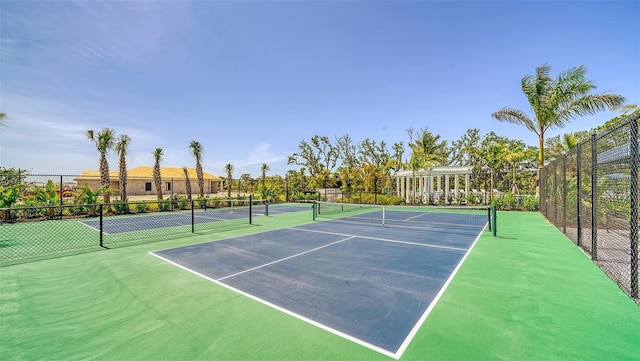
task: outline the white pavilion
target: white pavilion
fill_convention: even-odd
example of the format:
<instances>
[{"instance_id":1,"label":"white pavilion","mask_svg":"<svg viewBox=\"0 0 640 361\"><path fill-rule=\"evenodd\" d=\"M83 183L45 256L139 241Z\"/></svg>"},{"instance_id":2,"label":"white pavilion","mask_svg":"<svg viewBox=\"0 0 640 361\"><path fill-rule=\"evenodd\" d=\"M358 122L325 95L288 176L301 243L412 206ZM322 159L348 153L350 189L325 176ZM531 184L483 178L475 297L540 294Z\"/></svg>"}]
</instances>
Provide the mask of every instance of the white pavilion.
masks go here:
<instances>
[{"instance_id":1,"label":"white pavilion","mask_svg":"<svg viewBox=\"0 0 640 361\"><path fill-rule=\"evenodd\" d=\"M470 191L470 176L472 173L472 167L437 166L426 169L421 169L416 171L408 170L400 171L391 177L396 178L396 183L399 197L404 197L406 204L415 199L423 203L428 203L430 199L439 199L443 194L446 201L452 196L453 201L458 201L460 196L466 197ZM462 185L464 190L460 189L461 180L464 176L464 181Z\"/></svg>"}]
</instances>

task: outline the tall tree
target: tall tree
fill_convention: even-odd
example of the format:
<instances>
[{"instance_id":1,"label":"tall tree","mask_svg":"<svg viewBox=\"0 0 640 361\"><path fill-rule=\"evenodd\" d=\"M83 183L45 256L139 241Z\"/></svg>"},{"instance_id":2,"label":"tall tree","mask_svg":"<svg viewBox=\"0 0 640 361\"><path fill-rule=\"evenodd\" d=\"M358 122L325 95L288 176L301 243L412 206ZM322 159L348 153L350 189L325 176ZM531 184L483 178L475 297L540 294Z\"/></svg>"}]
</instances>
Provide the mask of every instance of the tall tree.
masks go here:
<instances>
[{"instance_id":1,"label":"tall tree","mask_svg":"<svg viewBox=\"0 0 640 361\"><path fill-rule=\"evenodd\" d=\"M192 192L190 180L187 166L182 168L184 174L185 180L185 184L188 200L192 200Z\"/></svg>"},{"instance_id":2,"label":"tall tree","mask_svg":"<svg viewBox=\"0 0 640 361\"><path fill-rule=\"evenodd\" d=\"M103 128L100 132L96 133L92 130L87 130L87 137L95 143L96 148L100 155L100 165L101 185L105 190L103 197L105 203L110 203L110 193L106 191L109 187L110 183L109 167L107 159L107 152L112 149L114 145L115 133L113 129L107 128Z\"/></svg>"},{"instance_id":3,"label":"tall tree","mask_svg":"<svg viewBox=\"0 0 640 361\"><path fill-rule=\"evenodd\" d=\"M596 87L593 82L585 77L587 69L585 66L574 67L562 72L554 79L550 77L550 66L546 64L537 68L535 75L526 75L521 80L521 87L530 105L533 117L518 109L506 107L492 114L495 119L523 125L538 136L539 140L538 169L541 169L544 165L545 156L544 152L545 134L548 129L561 128L577 117L610 109L621 105L625 102L625 98L616 94L590 94Z\"/></svg>"},{"instance_id":4,"label":"tall tree","mask_svg":"<svg viewBox=\"0 0 640 361\"><path fill-rule=\"evenodd\" d=\"M126 157L131 139L128 135L122 134L118 140L115 146L115 150L119 157L119 176L120 198L123 202L127 200L127 180L128 182L127 170Z\"/></svg>"},{"instance_id":5,"label":"tall tree","mask_svg":"<svg viewBox=\"0 0 640 361\"><path fill-rule=\"evenodd\" d=\"M414 128L409 128L407 131L410 141L409 146L414 153L423 157L424 166L442 165L446 164L448 155L447 142L445 141L440 141L440 135L435 135L426 128L423 128L419 130L415 130Z\"/></svg>"},{"instance_id":6,"label":"tall tree","mask_svg":"<svg viewBox=\"0 0 640 361\"><path fill-rule=\"evenodd\" d=\"M366 139L359 143L358 151L360 164L362 164L362 168L365 180L367 185L371 185L371 191L377 194L378 184L384 184L389 174L389 168L387 168L391 156L384 141L378 143L374 140Z\"/></svg>"},{"instance_id":7,"label":"tall tree","mask_svg":"<svg viewBox=\"0 0 640 361\"><path fill-rule=\"evenodd\" d=\"M230 197L231 197L233 174L234 166L230 163L225 165L225 170L227 174L227 196Z\"/></svg>"},{"instance_id":8,"label":"tall tree","mask_svg":"<svg viewBox=\"0 0 640 361\"><path fill-rule=\"evenodd\" d=\"M328 137L322 136L314 135L309 143L303 140L299 145L300 152L295 153L288 157L288 164L294 164L303 166L307 168L316 182L321 183L321 188L326 188L327 172L330 174L336 165L340 154L338 148L331 143Z\"/></svg>"},{"instance_id":9,"label":"tall tree","mask_svg":"<svg viewBox=\"0 0 640 361\"><path fill-rule=\"evenodd\" d=\"M192 140L189 145L191 152L193 156L196 161L196 172L198 181L199 191L199 196L204 198L204 182L203 171L201 163L202 157L204 151L203 147L198 141Z\"/></svg>"},{"instance_id":10,"label":"tall tree","mask_svg":"<svg viewBox=\"0 0 640 361\"><path fill-rule=\"evenodd\" d=\"M153 171L153 177L156 189L157 199L162 201L163 197L162 190L162 185L161 170L160 163L164 154L162 148L156 148L152 154L153 154L155 161Z\"/></svg>"},{"instance_id":11,"label":"tall tree","mask_svg":"<svg viewBox=\"0 0 640 361\"><path fill-rule=\"evenodd\" d=\"M261 167L261 173L262 171L261 180L261 185L263 189L265 188L266 174L266 172L270 170L269 166L265 163L263 163Z\"/></svg>"}]
</instances>

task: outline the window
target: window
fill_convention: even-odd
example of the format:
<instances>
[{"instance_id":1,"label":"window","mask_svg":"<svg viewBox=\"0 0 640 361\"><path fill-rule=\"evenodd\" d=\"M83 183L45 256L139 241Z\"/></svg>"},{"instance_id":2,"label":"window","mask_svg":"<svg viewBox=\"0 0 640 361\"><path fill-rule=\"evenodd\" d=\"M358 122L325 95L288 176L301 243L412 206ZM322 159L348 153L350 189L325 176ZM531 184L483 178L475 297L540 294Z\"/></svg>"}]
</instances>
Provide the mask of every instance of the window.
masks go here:
<instances>
[{"instance_id":1,"label":"window","mask_svg":"<svg viewBox=\"0 0 640 361\"><path fill-rule=\"evenodd\" d=\"M166 189L167 191L171 191L172 189L172 183L170 182L166 182Z\"/></svg>"},{"instance_id":2,"label":"window","mask_svg":"<svg viewBox=\"0 0 640 361\"><path fill-rule=\"evenodd\" d=\"M146 182L145 185L145 191L150 191L152 190L151 185L153 183L149 182Z\"/></svg>"}]
</instances>

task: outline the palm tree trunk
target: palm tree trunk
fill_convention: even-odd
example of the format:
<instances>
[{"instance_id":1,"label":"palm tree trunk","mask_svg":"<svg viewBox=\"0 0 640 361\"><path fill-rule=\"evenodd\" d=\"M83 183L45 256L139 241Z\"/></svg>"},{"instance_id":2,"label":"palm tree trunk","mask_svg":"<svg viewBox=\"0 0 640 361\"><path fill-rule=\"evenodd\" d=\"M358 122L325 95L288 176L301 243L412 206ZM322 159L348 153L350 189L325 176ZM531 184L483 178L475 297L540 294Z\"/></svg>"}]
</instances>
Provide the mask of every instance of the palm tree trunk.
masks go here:
<instances>
[{"instance_id":1,"label":"palm tree trunk","mask_svg":"<svg viewBox=\"0 0 640 361\"><path fill-rule=\"evenodd\" d=\"M188 171L186 167L183 169L185 177L185 184L186 188L187 196L189 200L192 200L192 192L190 180L188 175Z\"/></svg>"},{"instance_id":2,"label":"palm tree trunk","mask_svg":"<svg viewBox=\"0 0 640 361\"><path fill-rule=\"evenodd\" d=\"M196 171L198 180L199 192L200 197L204 197L204 187L203 170L201 165L200 162L197 162L196 167Z\"/></svg>"},{"instance_id":3,"label":"palm tree trunk","mask_svg":"<svg viewBox=\"0 0 640 361\"><path fill-rule=\"evenodd\" d=\"M102 151L100 159L101 185L105 188L105 192L103 195L103 199L105 204L110 203L110 195L107 189L110 184L109 170L108 163L106 157L106 153Z\"/></svg>"},{"instance_id":4,"label":"palm tree trunk","mask_svg":"<svg viewBox=\"0 0 640 361\"><path fill-rule=\"evenodd\" d=\"M123 158L121 158L120 163L119 179L120 183L120 197L122 201L126 201L127 199L127 191L126 193L127 185L127 171L126 160Z\"/></svg>"},{"instance_id":5,"label":"palm tree trunk","mask_svg":"<svg viewBox=\"0 0 640 361\"><path fill-rule=\"evenodd\" d=\"M158 200L162 200L163 198L162 189L162 183L161 178L160 169L158 166L154 167L153 176L156 189L157 198Z\"/></svg>"}]
</instances>

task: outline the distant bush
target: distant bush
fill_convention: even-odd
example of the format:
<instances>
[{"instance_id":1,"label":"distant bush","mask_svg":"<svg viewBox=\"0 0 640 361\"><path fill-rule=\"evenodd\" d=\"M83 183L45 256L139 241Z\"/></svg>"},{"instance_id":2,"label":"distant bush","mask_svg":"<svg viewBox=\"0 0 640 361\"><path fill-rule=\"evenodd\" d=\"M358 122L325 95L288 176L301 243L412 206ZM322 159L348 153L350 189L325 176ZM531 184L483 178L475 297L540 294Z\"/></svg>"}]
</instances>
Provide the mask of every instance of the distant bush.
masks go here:
<instances>
[{"instance_id":1,"label":"distant bush","mask_svg":"<svg viewBox=\"0 0 640 361\"><path fill-rule=\"evenodd\" d=\"M116 214L126 214L130 213L130 208L128 202L124 200L114 200L112 204Z\"/></svg>"},{"instance_id":2,"label":"distant bush","mask_svg":"<svg viewBox=\"0 0 640 361\"><path fill-rule=\"evenodd\" d=\"M158 201L158 207L160 211L170 211L172 207L172 201L169 199L164 199L166 200L162 200Z\"/></svg>"},{"instance_id":3,"label":"distant bush","mask_svg":"<svg viewBox=\"0 0 640 361\"><path fill-rule=\"evenodd\" d=\"M525 196L523 199L523 208L528 211L538 211L540 207L538 197L532 196Z\"/></svg>"},{"instance_id":4,"label":"distant bush","mask_svg":"<svg viewBox=\"0 0 640 361\"><path fill-rule=\"evenodd\" d=\"M510 192L509 192L500 197L493 200L492 205L495 205L498 210L515 210L517 205L518 205L518 200L514 194Z\"/></svg>"},{"instance_id":5,"label":"distant bush","mask_svg":"<svg viewBox=\"0 0 640 361\"><path fill-rule=\"evenodd\" d=\"M147 212L148 208L148 204L144 201L141 201L135 204L135 206L136 212L140 213L144 213Z\"/></svg>"},{"instance_id":6,"label":"distant bush","mask_svg":"<svg viewBox=\"0 0 640 361\"><path fill-rule=\"evenodd\" d=\"M177 205L180 210L183 210L187 209L190 203L188 197L184 196L180 196L177 200ZM202 206L201 204L201 208L205 208Z\"/></svg>"}]
</instances>

